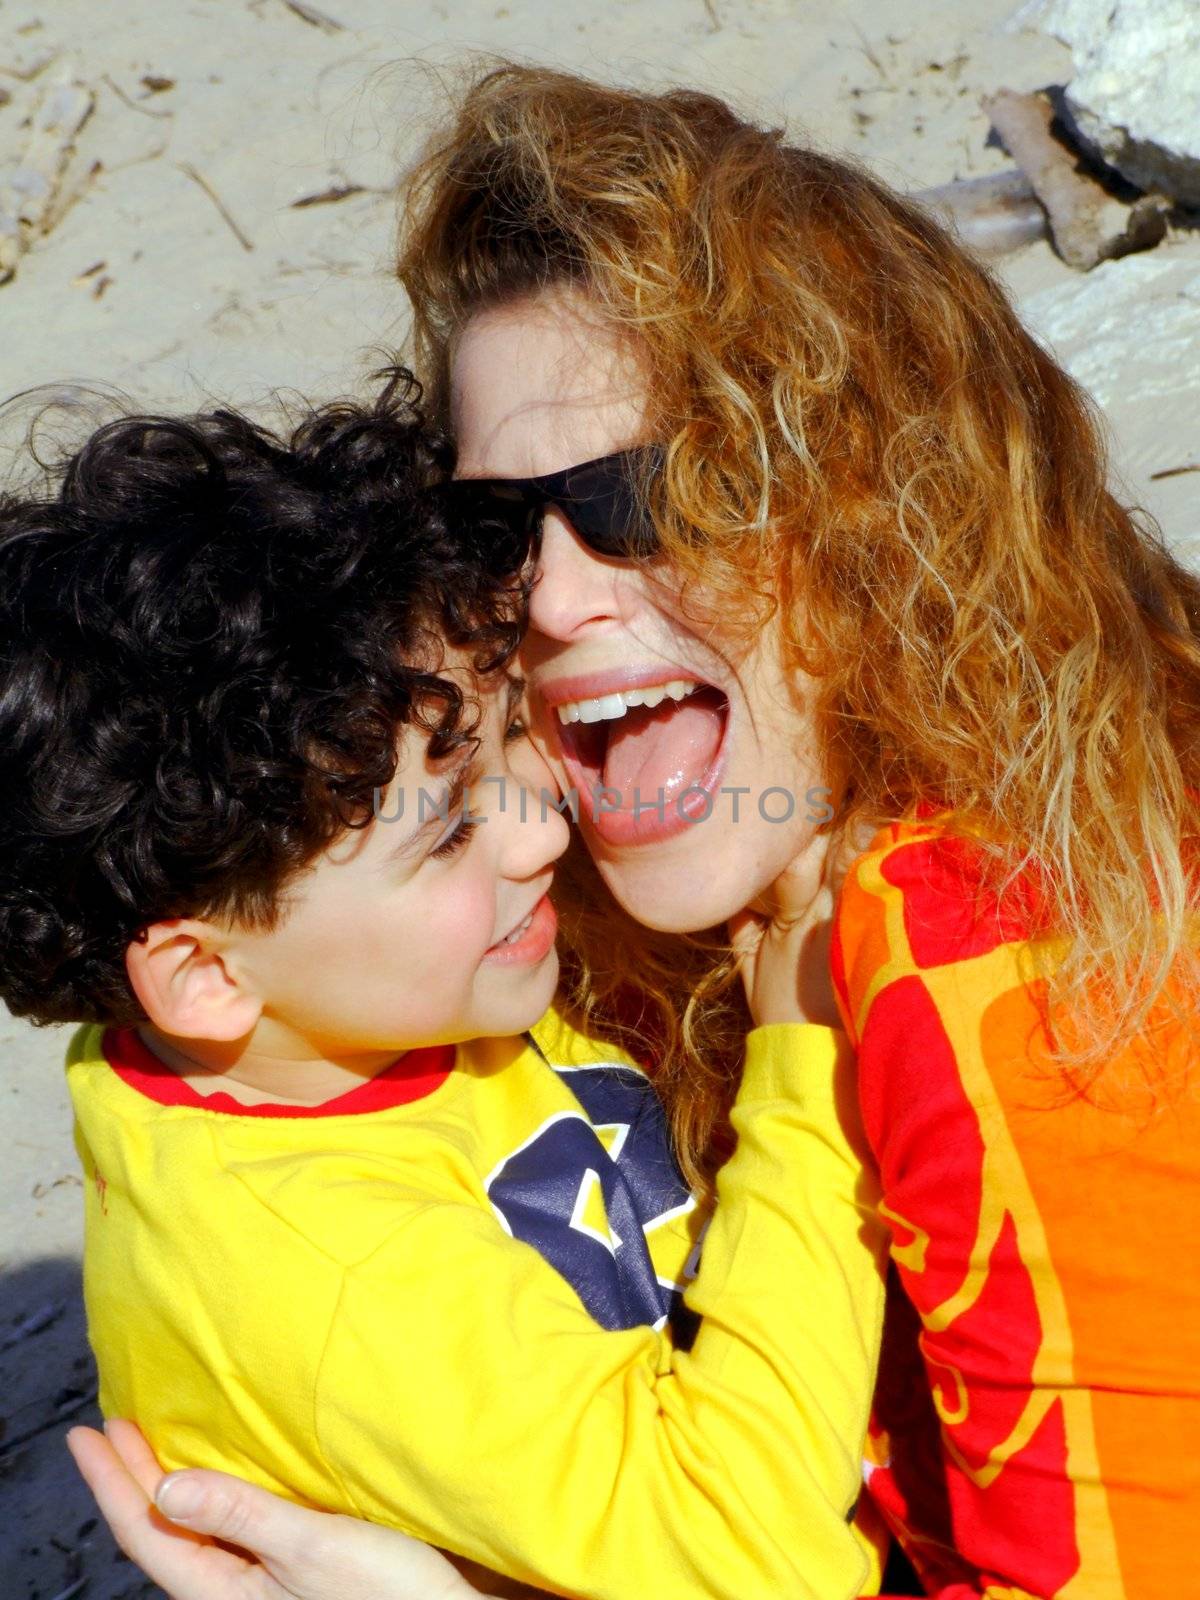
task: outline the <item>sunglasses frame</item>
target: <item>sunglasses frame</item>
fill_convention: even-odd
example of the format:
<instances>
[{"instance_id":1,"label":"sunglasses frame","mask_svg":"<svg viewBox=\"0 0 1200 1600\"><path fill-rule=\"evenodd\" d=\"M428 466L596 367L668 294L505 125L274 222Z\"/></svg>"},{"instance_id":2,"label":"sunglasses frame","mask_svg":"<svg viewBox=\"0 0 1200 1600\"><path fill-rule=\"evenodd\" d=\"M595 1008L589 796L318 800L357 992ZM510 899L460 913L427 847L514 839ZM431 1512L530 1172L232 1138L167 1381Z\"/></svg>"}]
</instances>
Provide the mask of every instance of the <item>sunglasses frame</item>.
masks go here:
<instances>
[{"instance_id":1,"label":"sunglasses frame","mask_svg":"<svg viewBox=\"0 0 1200 1600\"><path fill-rule=\"evenodd\" d=\"M640 561L654 557L659 547L653 523L639 494L661 473L666 461L666 448L652 444L631 447L547 474L523 478L467 478L453 480L445 486L447 512L459 516L474 534L482 554L490 555L489 567L503 575L519 572L539 548L545 509L556 508L566 517L577 537L592 553L609 560ZM594 481L589 493L588 476Z\"/></svg>"}]
</instances>

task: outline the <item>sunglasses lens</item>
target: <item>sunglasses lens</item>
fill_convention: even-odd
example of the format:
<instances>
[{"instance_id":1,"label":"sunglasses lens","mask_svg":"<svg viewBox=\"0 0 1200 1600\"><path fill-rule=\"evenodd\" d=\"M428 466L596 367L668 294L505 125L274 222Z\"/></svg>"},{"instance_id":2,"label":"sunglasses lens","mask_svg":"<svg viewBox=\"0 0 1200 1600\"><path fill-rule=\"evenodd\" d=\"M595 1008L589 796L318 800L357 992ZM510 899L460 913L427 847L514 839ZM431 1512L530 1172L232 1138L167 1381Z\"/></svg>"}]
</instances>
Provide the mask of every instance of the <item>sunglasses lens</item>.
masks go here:
<instances>
[{"instance_id":1,"label":"sunglasses lens","mask_svg":"<svg viewBox=\"0 0 1200 1600\"><path fill-rule=\"evenodd\" d=\"M567 473L567 492L556 501L586 544L599 554L616 559L644 559L656 554L658 541L653 521L644 499L647 476L661 466L661 451L628 452L576 468Z\"/></svg>"},{"instance_id":2,"label":"sunglasses lens","mask_svg":"<svg viewBox=\"0 0 1200 1600\"><path fill-rule=\"evenodd\" d=\"M645 499L646 489L663 466L664 452L658 446L643 446L538 478L524 479L461 479L445 486L447 510L493 573L499 576L517 575L539 547L543 514L548 505L561 511L582 541L597 554L615 560L642 560L658 553L657 533Z\"/></svg>"}]
</instances>

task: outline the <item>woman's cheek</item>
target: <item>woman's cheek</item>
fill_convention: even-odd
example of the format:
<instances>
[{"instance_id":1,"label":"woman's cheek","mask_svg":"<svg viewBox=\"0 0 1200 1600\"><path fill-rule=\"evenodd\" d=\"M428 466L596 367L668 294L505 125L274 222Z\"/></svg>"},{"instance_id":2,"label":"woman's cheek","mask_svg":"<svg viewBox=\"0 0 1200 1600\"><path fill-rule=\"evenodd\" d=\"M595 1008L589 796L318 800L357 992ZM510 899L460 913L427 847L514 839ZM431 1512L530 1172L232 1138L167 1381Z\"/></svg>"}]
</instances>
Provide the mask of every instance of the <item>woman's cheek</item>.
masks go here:
<instances>
[{"instance_id":1,"label":"woman's cheek","mask_svg":"<svg viewBox=\"0 0 1200 1600\"><path fill-rule=\"evenodd\" d=\"M557 717L546 708L539 696L534 696L529 712L530 743L535 754L533 761L524 763L522 770L514 771L514 788L523 781L541 798L540 791L544 789L557 799L567 792L570 782L563 757ZM535 781L529 781L531 772Z\"/></svg>"}]
</instances>

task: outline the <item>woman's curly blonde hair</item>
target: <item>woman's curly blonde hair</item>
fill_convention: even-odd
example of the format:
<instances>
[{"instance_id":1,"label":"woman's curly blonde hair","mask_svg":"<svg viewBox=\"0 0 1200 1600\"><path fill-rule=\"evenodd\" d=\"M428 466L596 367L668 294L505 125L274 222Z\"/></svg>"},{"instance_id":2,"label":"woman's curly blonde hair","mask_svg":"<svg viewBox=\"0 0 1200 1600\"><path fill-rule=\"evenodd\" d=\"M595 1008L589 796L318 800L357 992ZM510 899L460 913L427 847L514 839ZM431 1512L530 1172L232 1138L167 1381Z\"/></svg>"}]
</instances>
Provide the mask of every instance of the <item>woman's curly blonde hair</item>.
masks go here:
<instances>
[{"instance_id":1,"label":"woman's curly blonde hair","mask_svg":"<svg viewBox=\"0 0 1200 1600\"><path fill-rule=\"evenodd\" d=\"M628 92L550 70L502 65L475 80L408 183L398 271L412 301L418 359L445 402L454 339L474 313L566 284L584 290L602 322L634 339L648 385L651 435L670 447L655 515L666 552L751 627L774 607L790 660L817 682L816 719L840 828L911 816L930 801L988 845L1001 878L1031 869L1046 887L1055 951L1050 992L1087 1019L1065 1066L1072 1087L1092 1081L1119 1040L1147 1026L1160 1001L1177 1016L1195 1003L1192 925L1198 890L1186 862L1196 834L1200 719L1200 583L1174 561L1147 519L1122 507L1108 490L1106 454L1090 400L1024 329L997 283L921 210L849 162L785 142L701 92ZM587 1008L650 1026L683 1160L692 1175L735 1076L744 1019L720 936L662 940L620 914L579 859L565 922Z\"/></svg>"}]
</instances>

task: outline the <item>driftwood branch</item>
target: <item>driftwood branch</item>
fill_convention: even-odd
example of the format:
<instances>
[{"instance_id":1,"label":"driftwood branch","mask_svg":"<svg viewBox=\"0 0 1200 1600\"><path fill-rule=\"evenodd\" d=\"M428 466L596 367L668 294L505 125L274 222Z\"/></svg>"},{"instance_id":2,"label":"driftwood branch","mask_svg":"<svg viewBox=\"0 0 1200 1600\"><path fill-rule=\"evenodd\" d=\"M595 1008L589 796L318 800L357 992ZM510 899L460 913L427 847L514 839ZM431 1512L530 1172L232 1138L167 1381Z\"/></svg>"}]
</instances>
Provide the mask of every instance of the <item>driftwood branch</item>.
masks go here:
<instances>
[{"instance_id":1,"label":"driftwood branch","mask_svg":"<svg viewBox=\"0 0 1200 1600\"><path fill-rule=\"evenodd\" d=\"M950 224L969 248L984 256L1001 256L1049 235L1047 214L1024 173L1017 168L1003 172L914 192L910 197L933 211L941 220Z\"/></svg>"},{"instance_id":2,"label":"driftwood branch","mask_svg":"<svg viewBox=\"0 0 1200 1600\"><path fill-rule=\"evenodd\" d=\"M1030 185L1046 212L1055 249L1069 266L1087 272L1101 261L1154 245L1163 238L1166 228L1165 206L1159 197L1146 196L1130 205L1110 193L1086 169L1077 153L1054 136L1055 108L1045 96L1001 90L981 102L1001 142L1029 180Z\"/></svg>"}]
</instances>

